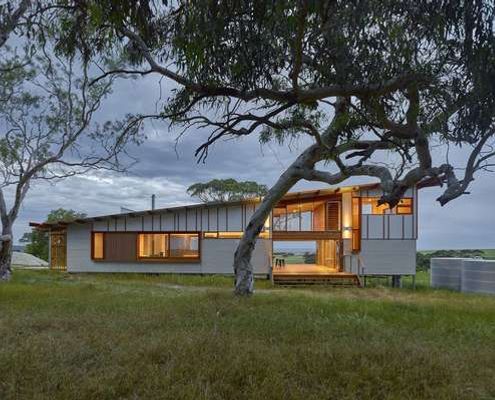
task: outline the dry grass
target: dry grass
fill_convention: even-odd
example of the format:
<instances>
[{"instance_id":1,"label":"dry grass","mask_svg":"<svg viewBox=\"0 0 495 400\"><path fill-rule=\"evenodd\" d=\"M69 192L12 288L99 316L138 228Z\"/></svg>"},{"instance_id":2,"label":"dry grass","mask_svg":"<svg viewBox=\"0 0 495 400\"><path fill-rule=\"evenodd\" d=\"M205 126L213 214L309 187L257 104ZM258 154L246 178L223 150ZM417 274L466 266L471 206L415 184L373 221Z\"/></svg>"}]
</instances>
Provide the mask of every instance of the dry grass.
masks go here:
<instances>
[{"instance_id":1,"label":"dry grass","mask_svg":"<svg viewBox=\"0 0 495 400\"><path fill-rule=\"evenodd\" d=\"M429 290L411 291L385 288L290 290L268 288L266 282L250 300L232 297L229 278L163 277L92 275L73 276L44 272L16 271L14 282L0 286L0 399L179 399L251 399L255 398L304 399L495 399L495 298Z\"/></svg>"}]
</instances>

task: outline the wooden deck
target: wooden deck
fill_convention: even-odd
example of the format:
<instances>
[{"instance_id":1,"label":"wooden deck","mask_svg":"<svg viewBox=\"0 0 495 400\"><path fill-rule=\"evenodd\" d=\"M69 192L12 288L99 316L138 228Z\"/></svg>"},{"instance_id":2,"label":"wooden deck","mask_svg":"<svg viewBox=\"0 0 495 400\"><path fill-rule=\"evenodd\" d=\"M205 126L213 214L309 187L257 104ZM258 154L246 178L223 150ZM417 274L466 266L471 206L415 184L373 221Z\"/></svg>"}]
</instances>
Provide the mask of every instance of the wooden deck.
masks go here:
<instances>
[{"instance_id":1,"label":"wooden deck","mask_svg":"<svg viewBox=\"0 0 495 400\"><path fill-rule=\"evenodd\" d=\"M313 285L323 285L337 287L360 287L361 283L359 277L355 274L344 272L340 272L335 269L320 265L312 264L288 264L284 267L273 269L273 280L276 285L290 286Z\"/></svg>"},{"instance_id":2,"label":"wooden deck","mask_svg":"<svg viewBox=\"0 0 495 400\"><path fill-rule=\"evenodd\" d=\"M310 274L311 275L325 275L329 274L338 273L336 269L321 265L313 264L287 264L283 267L275 268L273 270L273 274L281 274L285 275L290 274L295 274L299 275L301 274L306 275Z\"/></svg>"}]
</instances>

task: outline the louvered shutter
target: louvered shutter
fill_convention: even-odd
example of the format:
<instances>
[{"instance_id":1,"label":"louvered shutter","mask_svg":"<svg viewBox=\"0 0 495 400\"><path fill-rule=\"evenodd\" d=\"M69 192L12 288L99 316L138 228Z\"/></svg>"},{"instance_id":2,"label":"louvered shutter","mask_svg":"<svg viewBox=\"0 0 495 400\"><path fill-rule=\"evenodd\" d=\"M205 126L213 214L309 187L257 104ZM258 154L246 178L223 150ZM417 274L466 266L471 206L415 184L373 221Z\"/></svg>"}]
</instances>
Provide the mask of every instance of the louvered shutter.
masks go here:
<instances>
[{"instance_id":1,"label":"louvered shutter","mask_svg":"<svg viewBox=\"0 0 495 400\"><path fill-rule=\"evenodd\" d=\"M340 202L334 201L332 201L327 203L327 230L332 231L339 231L340 229Z\"/></svg>"}]
</instances>

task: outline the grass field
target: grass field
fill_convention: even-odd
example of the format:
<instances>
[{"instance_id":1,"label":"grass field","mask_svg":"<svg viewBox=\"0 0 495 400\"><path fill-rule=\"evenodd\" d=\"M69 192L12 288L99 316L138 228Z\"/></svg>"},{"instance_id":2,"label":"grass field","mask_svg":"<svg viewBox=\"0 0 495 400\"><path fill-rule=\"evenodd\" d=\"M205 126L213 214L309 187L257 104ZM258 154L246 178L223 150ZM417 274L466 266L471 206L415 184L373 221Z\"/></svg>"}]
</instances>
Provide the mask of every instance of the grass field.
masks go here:
<instances>
[{"instance_id":1,"label":"grass field","mask_svg":"<svg viewBox=\"0 0 495 400\"><path fill-rule=\"evenodd\" d=\"M346 289L279 289L260 281L255 296L247 299L235 298L231 293L232 279L173 276L105 275L73 275L16 270L12 283L0 285L0 399L350 399L495 399L495 298L428 289L424 286L417 290L384 288Z\"/></svg>"}]
</instances>

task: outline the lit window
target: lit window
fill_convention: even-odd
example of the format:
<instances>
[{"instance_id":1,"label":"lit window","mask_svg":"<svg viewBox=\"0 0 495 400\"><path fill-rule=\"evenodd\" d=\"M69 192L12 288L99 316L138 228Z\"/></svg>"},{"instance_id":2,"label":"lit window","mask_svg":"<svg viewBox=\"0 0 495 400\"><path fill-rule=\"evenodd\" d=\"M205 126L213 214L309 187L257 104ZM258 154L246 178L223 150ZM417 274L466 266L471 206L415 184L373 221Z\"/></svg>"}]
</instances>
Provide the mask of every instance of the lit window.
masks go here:
<instances>
[{"instance_id":1,"label":"lit window","mask_svg":"<svg viewBox=\"0 0 495 400\"><path fill-rule=\"evenodd\" d=\"M168 234L158 233L154 234L139 234L139 258L150 258L157 259L164 258L168 257Z\"/></svg>"},{"instance_id":2,"label":"lit window","mask_svg":"<svg viewBox=\"0 0 495 400\"><path fill-rule=\"evenodd\" d=\"M413 202L412 198L405 198L401 199L396 207L391 210L387 204L378 205L379 197L362 197L361 199L362 205L361 209L363 215L372 215L395 214L412 214L412 206Z\"/></svg>"},{"instance_id":3,"label":"lit window","mask_svg":"<svg viewBox=\"0 0 495 400\"><path fill-rule=\"evenodd\" d=\"M204 232L204 238L206 238L211 239L218 238L218 232Z\"/></svg>"},{"instance_id":4,"label":"lit window","mask_svg":"<svg viewBox=\"0 0 495 400\"><path fill-rule=\"evenodd\" d=\"M367 215L380 215L384 214L389 210L390 210L387 204L383 204L379 205L378 203L379 199L378 197L362 197L361 200L362 208L361 206L362 214Z\"/></svg>"},{"instance_id":5,"label":"lit window","mask_svg":"<svg viewBox=\"0 0 495 400\"><path fill-rule=\"evenodd\" d=\"M199 258L199 239L198 234L170 234L170 257L175 258Z\"/></svg>"},{"instance_id":6,"label":"lit window","mask_svg":"<svg viewBox=\"0 0 495 400\"><path fill-rule=\"evenodd\" d=\"M239 239L243 237L244 233L243 231L228 231L214 232L210 231L208 232L204 232L202 236L206 239ZM270 234L269 231L263 231L259 233L258 237L263 238L269 238Z\"/></svg>"},{"instance_id":7,"label":"lit window","mask_svg":"<svg viewBox=\"0 0 495 400\"><path fill-rule=\"evenodd\" d=\"M397 214L412 214L413 212L412 206L413 204L412 198L405 198L401 199L396 207L396 210Z\"/></svg>"},{"instance_id":8,"label":"lit window","mask_svg":"<svg viewBox=\"0 0 495 400\"><path fill-rule=\"evenodd\" d=\"M103 259L104 257L104 233L100 232L96 232L94 233L93 234L93 259Z\"/></svg>"}]
</instances>

